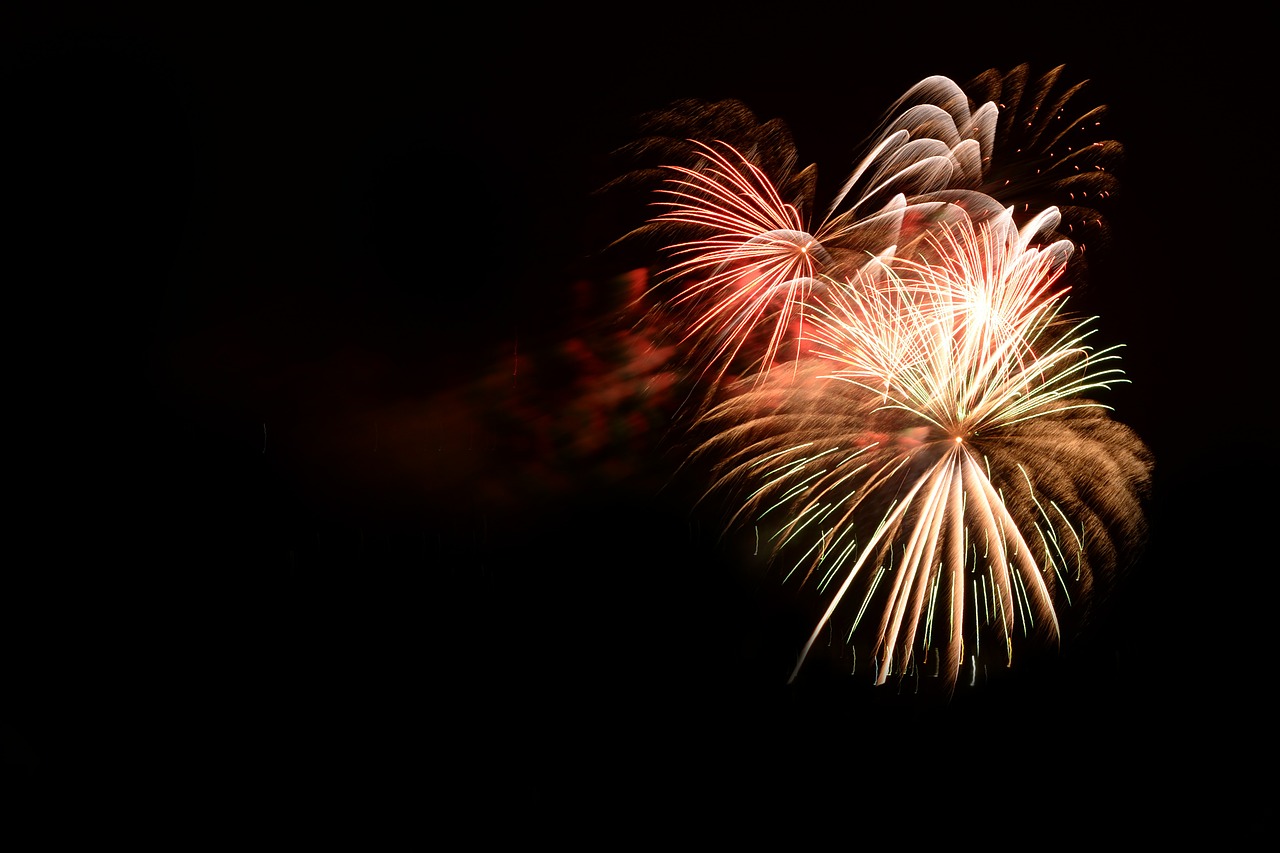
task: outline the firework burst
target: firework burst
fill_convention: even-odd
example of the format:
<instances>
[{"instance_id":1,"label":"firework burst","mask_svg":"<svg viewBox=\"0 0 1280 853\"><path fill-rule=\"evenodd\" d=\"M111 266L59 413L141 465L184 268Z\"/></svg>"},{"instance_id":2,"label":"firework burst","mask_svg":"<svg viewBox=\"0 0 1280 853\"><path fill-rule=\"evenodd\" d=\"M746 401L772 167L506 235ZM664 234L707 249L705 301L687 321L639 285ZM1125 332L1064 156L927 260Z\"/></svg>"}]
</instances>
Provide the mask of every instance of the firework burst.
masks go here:
<instances>
[{"instance_id":1,"label":"firework burst","mask_svg":"<svg viewBox=\"0 0 1280 853\"><path fill-rule=\"evenodd\" d=\"M952 686L966 663L976 670L992 649L1011 664L1015 637L1054 642L1060 637L1059 606L1078 600L1081 615L1096 584L1119 568L1125 545L1141 532L1141 501L1149 479L1149 459L1141 441L1086 395L1122 380L1113 352L1089 347L1089 321L1068 322L1063 315L1065 292L1053 288L1069 255L1070 243L1034 248L1009 217L945 230L931 238L925 260L893 259L879 276L828 290L825 303L813 306L813 356L792 373L740 391L709 411L702 421L712 434L695 456L712 460L712 493L740 499L735 520L771 528L776 556L790 560L790 573L815 582L829 601L799 656L794 678L814 643L839 610L852 612L846 639L874 663L877 683L922 666Z\"/></svg>"},{"instance_id":2,"label":"firework burst","mask_svg":"<svg viewBox=\"0 0 1280 853\"><path fill-rule=\"evenodd\" d=\"M655 134L636 150L669 156L656 197L660 212L623 239L658 239L666 263L653 291L693 377L708 390L692 417L692 463L711 474L705 497L727 499L729 524L765 529L775 559L824 595L820 616L798 655L793 680L824 630L843 620L856 659L872 661L877 684L909 672L931 672L952 690L967 666L976 674L991 659L1010 666L1017 643L1058 643L1067 609L1079 623L1102 588L1132 559L1145 534L1143 508L1153 463L1146 446L1095 398L1123 380L1116 349L1093 346L1093 318L1074 318L1065 309L1084 234L1104 230L1092 203L1110 194L1115 181L1104 166L1119 146L1093 139L1100 109L1069 113L1080 85L1061 89L1058 68L1033 83L1022 66L1007 74L989 72L971 83L974 99L947 77L927 77L896 101L822 217L814 217L815 168L800 168L789 133L778 121L759 124L742 104L684 102L654 118ZM653 179L654 169L629 173L629 181ZM1031 199L1065 196L1065 208Z\"/></svg>"},{"instance_id":3,"label":"firework burst","mask_svg":"<svg viewBox=\"0 0 1280 853\"><path fill-rule=\"evenodd\" d=\"M887 257L911 255L936 231L962 221L979 222L1011 212L1022 227L1042 227L1049 221L1032 202L1054 207L1054 238L1073 240L1073 266L1080 266L1085 237L1105 234L1104 219L1093 205L1113 193L1116 182L1108 167L1121 155L1119 143L1098 137L1103 108L1075 109L1083 83L1063 87L1061 66L1031 82L1027 65L1005 73L987 72L969 83L970 95L947 76L931 76L913 86L891 106L822 214L817 214L817 165L801 166L791 134L780 120L761 121L740 101L680 101L645 118L645 136L622 153L639 164L607 187L652 187L658 212L616 242L647 245L665 258L649 296L684 353L687 366L714 398L722 382L748 375L762 381L775 366L802 355L807 302L831 280L850 281Z\"/></svg>"}]
</instances>

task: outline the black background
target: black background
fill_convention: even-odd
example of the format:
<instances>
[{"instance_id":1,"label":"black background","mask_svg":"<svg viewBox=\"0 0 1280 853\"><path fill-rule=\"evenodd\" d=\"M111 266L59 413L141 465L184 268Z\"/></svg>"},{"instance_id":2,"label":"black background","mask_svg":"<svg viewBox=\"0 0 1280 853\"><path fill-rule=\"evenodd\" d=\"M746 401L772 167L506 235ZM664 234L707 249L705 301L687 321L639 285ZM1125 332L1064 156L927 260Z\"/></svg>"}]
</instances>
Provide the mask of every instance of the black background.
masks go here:
<instances>
[{"instance_id":1,"label":"black background","mask_svg":"<svg viewBox=\"0 0 1280 853\"><path fill-rule=\"evenodd\" d=\"M4 30L5 175L11 555L3 574L4 741L15 767L40 783L136 776L267 791L284 781L374 778L402 791L440 778L528 785L563 774L619 784L657 771L676 783L732 768L747 779L784 760L795 771L839 767L844 784L895 771L933 780L953 767L1141 787L1200 802L1218 772L1254 747L1272 679L1269 531L1261 515L1276 466L1267 449L1270 349L1256 331L1274 299L1265 270L1267 215L1250 213L1264 185L1249 112L1257 55L1243 48L1247 21L1149 22L1064 6L1035 16L911 11L713 13L658 3L602 20L559 11L346 12L63 8L16 16ZM574 285L608 273L592 261L610 223L594 218L589 200L636 115L682 97L735 98L790 125L802 157L834 179L890 101L926 74L969 77L1022 62L1088 79L1126 153L1112 219L1115 241L1080 298L1108 339L1123 342L1128 378L1108 402L1150 444L1157 461L1150 547L1091 633L1036 669L934 705L837 677L784 686L797 629L785 591L753 585L693 519L679 493L652 491L662 469L639 459L633 476L540 490L537 460L523 459L442 402L523 354L529 361L575 330Z\"/></svg>"}]
</instances>

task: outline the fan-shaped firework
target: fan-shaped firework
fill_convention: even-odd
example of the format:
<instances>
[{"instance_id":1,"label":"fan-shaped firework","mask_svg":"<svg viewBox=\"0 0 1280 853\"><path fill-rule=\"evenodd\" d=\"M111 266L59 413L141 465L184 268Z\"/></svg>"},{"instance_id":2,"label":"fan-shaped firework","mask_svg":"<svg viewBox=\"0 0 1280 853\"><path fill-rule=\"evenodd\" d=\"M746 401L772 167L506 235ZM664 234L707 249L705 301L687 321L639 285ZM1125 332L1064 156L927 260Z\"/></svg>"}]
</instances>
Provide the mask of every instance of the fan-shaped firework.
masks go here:
<instances>
[{"instance_id":1,"label":"fan-shaped firework","mask_svg":"<svg viewBox=\"0 0 1280 853\"><path fill-rule=\"evenodd\" d=\"M821 219L813 223L815 168L799 169L789 133L778 121L761 124L738 102L683 103L654 122L657 129L693 131L684 141L658 133L638 149L676 155L657 190L660 212L625 238L663 237L665 317L708 393L694 420L695 459L710 466L709 495L736 501L732 522L762 525L773 532L775 553L828 596L823 613L800 653L793 679L823 629L850 610L848 642L869 652L878 681L926 665L953 686L966 662L976 667L994 647L1009 664L1017 636L1057 640L1062 606L1083 614L1096 587L1120 571L1144 535L1143 506L1152 463L1145 445L1091 397L1122 380L1114 349L1093 349L1089 320L1070 320L1065 312L1068 266L1078 255L1076 226L1102 220L1086 203L1110 193L1114 181L1103 165L1119 146L1098 141L1059 157L1058 146L1092 130L1093 110L1057 126L1079 86L1058 90L1060 68L1040 78L1029 96L1025 67L1003 76L993 71L974 80L980 103L946 77L925 78L895 104ZM1058 206L1032 209L1030 199L1064 192L1073 203L1066 229Z\"/></svg>"}]
</instances>

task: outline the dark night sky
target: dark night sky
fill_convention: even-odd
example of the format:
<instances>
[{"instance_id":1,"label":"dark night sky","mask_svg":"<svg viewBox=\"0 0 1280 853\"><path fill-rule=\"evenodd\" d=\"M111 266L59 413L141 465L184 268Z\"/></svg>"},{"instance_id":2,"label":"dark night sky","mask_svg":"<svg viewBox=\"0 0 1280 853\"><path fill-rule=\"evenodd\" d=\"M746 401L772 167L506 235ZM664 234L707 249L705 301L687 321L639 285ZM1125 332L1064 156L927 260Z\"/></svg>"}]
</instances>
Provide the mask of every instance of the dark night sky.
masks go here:
<instances>
[{"instance_id":1,"label":"dark night sky","mask_svg":"<svg viewBox=\"0 0 1280 853\"><path fill-rule=\"evenodd\" d=\"M790 20L681 14L652 5L615 24L533 12L441 18L362 14L96 12L88 5L19 18L3 29L7 159L11 451L19 474L2 602L6 746L34 777L53 779L125 766L211 778L370 771L392 781L410 764L535 778L547 764L600 774L655 762L790 760L806 770L862 755L931 769L994 739L1021 749L1043 738L1043 760L1180 789L1184 765L1247 746L1268 678L1258 495L1276 467L1259 450L1266 408L1252 379L1267 358L1249 329L1273 298L1248 247L1257 239L1240 207L1256 179L1245 111L1252 61L1225 26L1180 24L1164 38L1135 23L1065 10L1051 20L899 20L892 14ZM575 333L574 285L603 273L594 256L604 228L588 201L637 114L682 97L735 98L791 125L802 158L835 177L892 98L929 73L960 79L1026 61L1039 71L1063 62L1111 107L1110 133L1126 145L1113 248L1082 298L1108 339L1123 342L1129 379L1110 402L1157 455L1152 544L1091 635L1042 668L937 708L832 681L786 690L778 681L794 621L786 596L745 583L673 492L654 497L652 459L624 458L630 469L551 487L537 480L545 466L485 431L483 379L520 352L528 365Z\"/></svg>"}]
</instances>

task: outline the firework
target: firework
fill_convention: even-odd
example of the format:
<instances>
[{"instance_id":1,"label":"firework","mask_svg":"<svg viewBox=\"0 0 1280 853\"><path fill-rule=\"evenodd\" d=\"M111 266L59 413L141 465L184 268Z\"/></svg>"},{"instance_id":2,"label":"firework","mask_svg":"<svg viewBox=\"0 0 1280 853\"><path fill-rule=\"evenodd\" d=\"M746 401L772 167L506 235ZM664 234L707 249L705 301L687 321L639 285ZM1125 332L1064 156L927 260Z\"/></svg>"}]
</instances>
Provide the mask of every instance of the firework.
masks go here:
<instances>
[{"instance_id":1,"label":"firework","mask_svg":"<svg viewBox=\"0 0 1280 853\"><path fill-rule=\"evenodd\" d=\"M975 188L997 198L1020 218L1029 217L1041 206L1052 205L1059 211L1058 235L1071 239L1077 250L1073 262L1082 282L1085 249L1106 245L1110 231L1099 207L1118 191L1118 182L1111 168L1123 158L1123 145L1102 133L1107 106L1094 104L1080 105L1080 97L1089 81L1068 82L1061 65L1033 79L1028 66L1022 65L1004 73L991 69L973 79L966 87L973 97L999 105L998 118L993 134L993 156L984 169L983 182Z\"/></svg>"},{"instance_id":2,"label":"firework","mask_svg":"<svg viewBox=\"0 0 1280 853\"><path fill-rule=\"evenodd\" d=\"M1101 229L1103 220L1085 201L1104 198L1114 183L1105 165L1118 154L1119 145L1092 139L1101 111L1089 111L1058 127L1079 86L1056 95L1060 68L1042 78L1036 91L1024 97L1028 70L1023 65L1007 75L981 75L970 86L991 96L1012 96L1015 108L1002 112L994 100L973 101L949 77L929 77L912 87L893 105L821 217L816 215L817 166L801 167L790 133L778 119L762 123L739 101L682 101L647 118L645 139L625 151L633 160L658 162L631 170L613 185L658 185L654 202L661 210L618 242L655 241L666 262L654 280L667 325L680 344L689 368L713 397L722 382L748 375L763 380L774 366L803 354L806 304L832 280L849 281L887 256L909 254L934 231L961 220L982 221L1014 209L1024 222L1037 218L1027 199L1037 194L1070 202L1067 230L1083 234L1086 221ZM1038 119L1041 113L1057 120L1050 127Z\"/></svg>"},{"instance_id":3,"label":"firework","mask_svg":"<svg viewBox=\"0 0 1280 853\"><path fill-rule=\"evenodd\" d=\"M1029 94L1025 66L1005 75L991 72L974 80L977 101L947 77L927 77L895 103L821 218L814 218L815 167L800 169L790 136L778 122L759 124L738 102L686 103L658 117L642 149L683 159L663 168L656 215L626 239L663 237L663 316L707 393L692 422L695 463L705 463L712 479L706 498L726 498L732 508L728 522L766 530L774 557L825 596L821 615L799 654L793 680L824 630L848 613L846 641L874 665L877 684L910 671L931 671L953 688L966 665L975 672L994 656L1009 666L1016 642L1058 642L1064 608L1082 618L1097 590L1123 568L1144 536L1143 506L1153 465L1147 447L1093 398L1123 380L1115 348L1094 348L1092 318L1073 318L1064 310L1085 232L1102 233L1102 219L1090 205L1114 187L1104 163L1120 149L1110 142L1076 143L1096 131L1098 111L1086 111L1060 124L1080 86L1059 90L1060 68L1040 78ZM1058 194L1072 203L1034 208L1030 200Z\"/></svg>"},{"instance_id":4,"label":"firework","mask_svg":"<svg viewBox=\"0 0 1280 853\"><path fill-rule=\"evenodd\" d=\"M742 390L708 412L702 423L713 435L698 448L697 459L712 459L712 494L743 496L735 519L770 529L776 555L790 560L790 573L815 582L829 602L801 652L796 673L825 627L842 607L852 613L846 639L874 662L878 682L921 666L953 685L965 664L977 668L993 648L1010 664L1016 637L1053 643L1059 636L1059 606L1078 600L1081 615L1096 584L1120 568L1125 547L1141 535L1141 502L1149 481L1149 457L1141 441L1086 395L1122 380L1112 351L1091 348L1089 321L1065 321L1065 293L1053 287L1067 259L1070 243L1034 248L1008 218L949 229L930 239L930 260L893 259L879 276L828 290L825 304L813 306L813 356L791 373Z\"/></svg>"}]
</instances>

